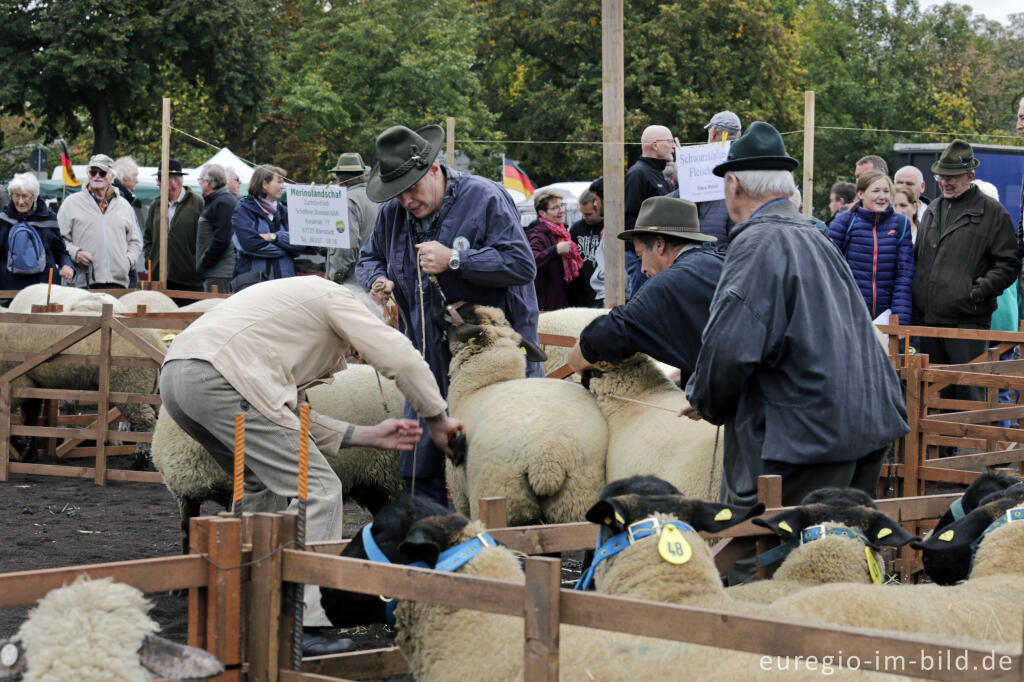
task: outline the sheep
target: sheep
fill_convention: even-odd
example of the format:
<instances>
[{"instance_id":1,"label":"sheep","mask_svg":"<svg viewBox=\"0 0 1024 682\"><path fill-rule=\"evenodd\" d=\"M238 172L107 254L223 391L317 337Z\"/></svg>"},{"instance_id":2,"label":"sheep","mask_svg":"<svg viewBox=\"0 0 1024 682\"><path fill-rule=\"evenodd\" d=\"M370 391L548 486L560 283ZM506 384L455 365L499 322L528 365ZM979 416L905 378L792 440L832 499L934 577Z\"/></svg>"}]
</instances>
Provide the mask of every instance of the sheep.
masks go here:
<instances>
[{"instance_id":1,"label":"sheep","mask_svg":"<svg viewBox=\"0 0 1024 682\"><path fill-rule=\"evenodd\" d=\"M58 286L50 287L46 284L33 284L21 290L11 301L8 312L21 313L30 313L33 305L42 305L46 303L49 292L49 303L60 303L63 307L63 313L86 314L101 314L104 303L112 306L114 313L122 313L127 311L117 298L104 293L70 287Z\"/></svg>"},{"instance_id":2,"label":"sheep","mask_svg":"<svg viewBox=\"0 0 1024 682\"><path fill-rule=\"evenodd\" d=\"M718 428L704 421L694 421L677 417L676 412L685 402L685 394L667 379L647 355L637 354L617 365L602 362L584 372L584 383L594 395L608 426L608 445L605 464L607 480L614 480L636 474L655 474L677 486L683 494L702 499L717 497L721 476L721 438Z\"/></svg>"},{"instance_id":3,"label":"sheep","mask_svg":"<svg viewBox=\"0 0 1024 682\"><path fill-rule=\"evenodd\" d=\"M148 313L173 312L179 312L179 307L172 299L162 292L155 290L136 290L122 296L119 300L126 312L133 313L137 312L139 306L145 306Z\"/></svg>"},{"instance_id":4,"label":"sheep","mask_svg":"<svg viewBox=\"0 0 1024 682\"><path fill-rule=\"evenodd\" d=\"M975 555L975 568L967 582L947 587L933 584L911 585L871 585L837 584L812 587L775 601L772 605L780 614L849 626L932 635L945 635L992 641L1019 643L1022 636L1022 613L1024 609L1024 555L1019 551L1024 539L1024 523L1013 522L989 532L982 541ZM941 535L911 546L941 553L941 545L969 544L979 537L995 518L1024 502L1024 485L1006 490L1002 496L988 503L948 527Z\"/></svg>"},{"instance_id":5,"label":"sheep","mask_svg":"<svg viewBox=\"0 0 1024 682\"><path fill-rule=\"evenodd\" d=\"M507 498L509 524L520 525L536 521L563 523L582 520L587 508L594 502L604 481L604 463L608 429L593 397L579 385L553 379L525 378L525 361L542 358L543 353L522 339L509 325L500 309L464 304L457 310L463 322L448 331L452 354L448 400L451 415L465 422L468 450L464 458L447 461L446 476L455 509L474 518L479 517L479 498L499 495Z\"/></svg>"},{"instance_id":6,"label":"sheep","mask_svg":"<svg viewBox=\"0 0 1024 682\"><path fill-rule=\"evenodd\" d=\"M35 387L74 390L97 390L99 383L99 366L93 365L42 363L11 383L17 387ZM27 324L0 323L0 347L8 351L39 352L55 341L77 331L79 327L59 325L44 327ZM158 391L158 368L152 367L112 366L110 370L110 390L116 392L152 394ZM114 403L134 431L151 432L155 425L154 409L149 405L137 403ZM12 409L21 407L24 424L36 426L42 405L41 399L12 399ZM113 333L111 340L111 352L113 356L142 358L147 356L137 347L118 333ZM64 352L69 354L98 355L100 346L100 336L97 332L73 345ZM161 352L165 348L158 330L138 328L133 332ZM150 443L138 443L132 468L145 469L149 462ZM22 460L32 461L37 457L35 438L29 438L20 453ZM0 373L8 371L20 362L0 362Z\"/></svg>"},{"instance_id":7,"label":"sheep","mask_svg":"<svg viewBox=\"0 0 1024 682\"><path fill-rule=\"evenodd\" d=\"M230 476L204 448L181 429L166 410L161 410L154 433L152 452L154 466L162 473L165 484L179 504L184 551L188 549L187 539L189 520L198 515L203 501L210 500L226 508L231 506L232 488ZM365 425L375 424L387 418L402 416L404 399L392 380L379 376L371 366L354 364L334 376L334 383L321 385L307 389L307 397L314 411L339 420ZM402 492L403 482L399 474L397 452L365 447L355 447L324 455L341 480L345 495L372 511Z\"/></svg>"},{"instance_id":8,"label":"sheep","mask_svg":"<svg viewBox=\"0 0 1024 682\"><path fill-rule=\"evenodd\" d=\"M224 673L225 667L215 656L203 650L174 643L157 635L158 625L147 615L152 605L139 590L126 584L113 582L110 578L96 580L80 577L71 584L52 590L42 598L11 641L0 641L0 679L8 679L22 673L24 682L108 681L145 682L161 677L174 680L210 678Z\"/></svg>"},{"instance_id":9,"label":"sheep","mask_svg":"<svg viewBox=\"0 0 1024 682\"><path fill-rule=\"evenodd\" d=\"M178 308L179 312L206 312L217 306L226 299L223 297L212 297L196 300L195 302L182 306Z\"/></svg>"},{"instance_id":10,"label":"sheep","mask_svg":"<svg viewBox=\"0 0 1024 682\"><path fill-rule=\"evenodd\" d=\"M504 680L523 679L523 622L521 618L419 602L399 601L395 609L397 630L396 641L416 679L438 682L486 678ZM787 680L820 679L820 671L764 670L761 655L564 625L559 628L559 678L567 680L634 680L637 674L672 679L732 680L746 678ZM458 515L442 515L433 509L410 509L407 497L392 503L393 509L380 511L373 520L372 537L392 562L405 564L420 561L434 567L440 552L484 532L483 525ZM456 572L521 584L525 579L517 557L504 546L487 546ZM324 607L335 626L378 622L383 608L367 599L361 602L343 598L352 594L324 588ZM875 674L835 668L837 678L875 679ZM351 543L344 555L366 559L364 546Z\"/></svg>"},{"instance_id":11,"label":"sheep","mask_svg":"<svg viewBox=\"0 0 1024 682\"><path fill-rule=\"evenodd\" d=\"M839 526L857 531L872 542L872 547L846 537L827 535L812 542L801 542L788 553L771 579L730 587L726 591L734 598L750 602L768 603L811 586L829 583L869 583L883 581L884 558L877 550L878 546L899 547L919 539L878 511L874 502L865 492L850 488L823 488L806 496L801 505L766 519L754 519L753 523L771 530L791 545L799 541L805 528Z\"/></svg>"},{"instance_id":12,"label":"sheep","mask_svg":"<svg viewBox=\"0 0 1024 682\"><path fill-rule=\"evenodd\" d=\"M992 523L1003 517L1008 510L1024 503L1024 483L1017 483L1009 487L992 492L979 502L977 507L958 520L943 527L938 527L922 542L913 544L915 548L921 549L925 571L936 583L950 585L970 577L1007 573L1024 573L1024 563L1018 550L1005 555L1001 548L1014 546L1004 542L992 542L997 534L995 530L978 543ZM1007 523L1019 534L1024 524ZM1010 531L1004 531L1003 535L1009 535Z\"/></svg>"}]
</instances>

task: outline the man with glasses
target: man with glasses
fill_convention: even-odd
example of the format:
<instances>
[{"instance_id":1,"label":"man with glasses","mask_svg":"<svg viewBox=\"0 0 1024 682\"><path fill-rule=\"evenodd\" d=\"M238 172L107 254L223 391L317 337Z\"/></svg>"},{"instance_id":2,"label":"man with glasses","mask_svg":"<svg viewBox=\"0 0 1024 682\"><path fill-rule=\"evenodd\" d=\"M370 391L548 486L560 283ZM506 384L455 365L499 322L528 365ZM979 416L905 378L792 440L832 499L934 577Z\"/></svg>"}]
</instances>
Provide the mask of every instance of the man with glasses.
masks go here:
<instances>
[{"instance_id":1,"label":"man with glasses","mask_svg":"<svg viewBox=\"0 0 1024 682\"><path fill-rule=\"evenodd\" d=\"M444 143L444 129L434 124L414 131L404 126L391 126L376 139L377 162L370 173L365 192L371 201L381 203L373 233L363 246L356 270L357 278L379 304L393 297L405 319L404 331L429 364L443 396L447 395L450 353L439 325L433 322L432 312L447 303L463 301L501 308L514 329L526 340L539 344L537 333L538 309L533 283L537 268L520 221L520 214L509 194L495 182L449 168L436 159ZM400 470L408 489L415 487L415 494L447 504L443 453L425 436L413 453L400 453ZM527 363L527 376L544 376L541 363ZM417 412L407 403L404 416L415 417Z\"/></svg>"},{"instance_id":2,"label":"man with glasses","mask_svg":"<svg viewBox=\"0 0 1024 682\"><path fill-rule=\"evenodd\" d=\"M108 155L98 154L89 159L88 180L83 190L66 198L57 213L58 224L69 254L76 265L76 285L92 288L125 288L129 285L130 273L142 249L142 241L138 234L133 207L111 186L115 177L113 160Z\"/></svg>"},{"instance_id":3,"label":"man with glasses","mask_svg":"<svg viewBox=\"0 0 1024 682\"><path fill-rule=\"evenodd\" d=\"M989 329L992 312L996 309L998 296L1017 279L1021 269L1021 262L1011 217L1003 206L987 196L972 184L979 162L974 156L972 147L965 141L957 139L952 142L931 167L941 195L930 203L921 222L916 243L916 261L913 284L913 323L920 325L969 329ZM962 364L985 352L988 343L983 340L939 339L921 337L919 351L928 354L932 364ZM942 396L966 400L986 400L985 387L955 386L943 390Z\"/></svg>"},{"instance_id":4,"label":"man with glasses","mask_svg":"<svg viewBox=\"0 0 1024 682\"><path fill-rule=\"evenodd\" d=\"M673 159L675 146L671 132L667 127L659 125L651 125L644 130L641 137L641 156L626 172L624 182L624 230L632 230L635 226L641 206L645 200L653 196L664 196L674 189L663 173L667 162ZM647 279L643 273L632 243L627 243L625 257L629 295L634 296Z\"/></svg>"}]
</instances>

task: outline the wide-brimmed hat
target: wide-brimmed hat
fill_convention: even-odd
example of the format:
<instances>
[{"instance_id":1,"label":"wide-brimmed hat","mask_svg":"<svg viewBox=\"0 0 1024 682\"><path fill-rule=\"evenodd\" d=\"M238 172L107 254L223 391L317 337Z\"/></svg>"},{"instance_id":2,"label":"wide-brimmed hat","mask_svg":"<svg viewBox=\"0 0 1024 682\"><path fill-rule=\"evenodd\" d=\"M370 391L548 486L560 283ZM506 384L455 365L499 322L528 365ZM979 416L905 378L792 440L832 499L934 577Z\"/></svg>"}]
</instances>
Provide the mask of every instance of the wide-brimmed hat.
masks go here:
<instances>
[{"instance_id":1,"label":"wide-brimmed hat","mask_svg":"<svg viewBox=\"0 0 1024 682\"><path fill-rule=\"evenodd\" d=\"M932 164L931 171L937 175L954 176L971 172L981 164L974 156L973 149L969 143L961 139L954 139L942 153L937 161Z\"/></svg>"},{"instance_id":2,"label":"wide-brimmed hat","mask_svg":"<svg viewBox=\"0 0 1024 682\"><path fill-rule=\"evenodd\" d=\"M439 125L430 125L415 131L403 126L394 126L386 130L376 138L377 162L371 170L366 189L367 197L380 204L394 197L410 188L425 175L438 155L445 138L444 130Z\"/></svg>"},{"instance_id":3,"label":"wide-brimmed hat","mask_svg":"<svg viewBox=\"0 0 1024 682\"><path fill-rule=\"evenodd\" d=\"M184 174L180 161L174 159L170 159L168 165L168 176L183 176ZM162 174L159 169L153 175L158 177Z\"/></svg>"},{"instance_id":4,"label":"wide-brimmed hat","mask_svg":"<svg viewBox=\"0 0 1024 682\"><path fill-rule=\"evenodd\" d=\"M365 165L360 154L356 152L347 152L341 154L335 167L331 168L328 173L361 174L368 172L371 169Z\"/></svg>"},{"instance_id":5,"label":"wide-brimmed hat","mask_svg":"<svg viewBox=\"0 0 1024 682\"><path fill-rule=\"evenodd\" d=\"M634 228L617 234L620 239L629 240L642 233L657 236L666 236L701 242L718 240L713 236L700 232L698 212L696 204L688 200L662 196L649 197L642 203Z\"/></svg>"},{"instance_id":6,"label":"wide-brimmed hat","mask_svg":"<svg viewBox=\"0 0 1024 682\"><path fill-rule=\"evenodd\" d=\"M726 161L714 167L713 174L723 178L726 172L741 170L794 170L800 162L787 154L781 134L770 124L762 121L756 121L749 126L746 133L731 144Z\"/></svg>"}]
</instances>

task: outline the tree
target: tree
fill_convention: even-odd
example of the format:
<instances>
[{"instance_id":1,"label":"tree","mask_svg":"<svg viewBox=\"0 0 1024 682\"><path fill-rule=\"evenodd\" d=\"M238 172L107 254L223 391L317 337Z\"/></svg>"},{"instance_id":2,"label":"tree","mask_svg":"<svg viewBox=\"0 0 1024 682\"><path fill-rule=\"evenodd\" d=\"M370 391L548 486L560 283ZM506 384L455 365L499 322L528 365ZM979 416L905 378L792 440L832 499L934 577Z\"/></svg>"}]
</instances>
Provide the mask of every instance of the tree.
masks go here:
<instances>
[{"instance_id":1,"label":"tree","mask_svg":"<svg viewBox=\"0 0 1024 682\"><path fill-rule=\"evenodd\" d=\"M186 84L200 84L216 105L210 113L224 125L228 120L239 122L254 116L269 85L252 76L266 70L267 40L264 24L268 19L268 1L233 0L211 4L197 0L81 0L66 2L59 0L0 0L0 19L6 34L0 45L0 103L8 113L34 112L41 120L43 132L73 137L90 122L94 133L93 152L113 154L118 133L159 130L159 98Z\"/></svg>"}]
</instances>

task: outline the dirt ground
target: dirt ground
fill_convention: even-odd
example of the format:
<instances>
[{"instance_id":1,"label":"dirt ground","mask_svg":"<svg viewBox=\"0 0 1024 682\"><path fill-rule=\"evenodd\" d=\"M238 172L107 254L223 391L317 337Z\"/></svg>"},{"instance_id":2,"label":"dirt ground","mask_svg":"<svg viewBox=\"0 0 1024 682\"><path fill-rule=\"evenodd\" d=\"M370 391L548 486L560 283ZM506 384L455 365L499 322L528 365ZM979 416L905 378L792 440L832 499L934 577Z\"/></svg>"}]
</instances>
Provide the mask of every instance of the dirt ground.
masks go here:
<instances>
[{"instance_id":1,"label":"dirt ground","mask_svg":"<svg viewBox=\"0 0 1024 682\"><path fill-rule=\"evenodd\" d=\"M8 572L177 555L181 547L177 504L163 484L110 482L104 487L85 479L11 474L8 481L0 483L0 517L6 519L0 526L0 572ZM187 596L169 593L147 595L154 605L150 615L160 624L164 637L183 643L187 640ZM0 609L0 641L14 634L26 616L27 609ZM368 513L353 503L345 505L343 535L349 537L370 519ZM386 645L385 633L379 630L364 630L346 635L355 638L362 649ZM130 458L119 457L110 459L111 468L126 468ZM213 503L206 503L201 510L203 514L216 514L223 510ZM73 464L90 466L89 460L76 460ZM56 463L60 461L42 457L40 463Z\"/></svg>"}]
</instances>

